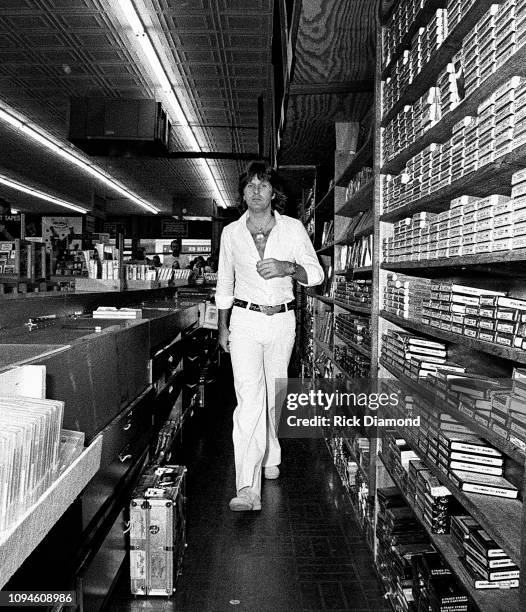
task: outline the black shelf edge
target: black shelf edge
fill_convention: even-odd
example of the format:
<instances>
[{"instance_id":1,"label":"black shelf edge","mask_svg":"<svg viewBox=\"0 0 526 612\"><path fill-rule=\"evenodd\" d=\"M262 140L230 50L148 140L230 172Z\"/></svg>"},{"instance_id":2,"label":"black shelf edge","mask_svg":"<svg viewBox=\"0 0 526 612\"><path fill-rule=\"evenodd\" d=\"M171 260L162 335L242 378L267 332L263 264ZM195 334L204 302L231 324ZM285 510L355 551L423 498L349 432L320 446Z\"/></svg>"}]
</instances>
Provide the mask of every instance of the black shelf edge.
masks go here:
<instances>
[{"instance_id":1,"label":"black shelf edge","mask_svg":"<svg viewBox=\"0 0 526 612\"><path fill-rule=\"evenodd\" d=\"M384 269L393 271L402 270L440 268L454 268L494 264L503 264L511 262L521 262L526 261L526 248L513 250L492 252L438 259L433 259L417 261L395 262L390 263L385 262L380 266Z\"/></svg>"},{"instance_id":2,"label":"black shelf edge","mask_svg":"<svg viewBox=\"0 0 526 612\"><path fill-rule=\"evenodd\" d=\"M360 353L369 359L371 359L371 351L358 344L353 342L346 338L334 329L334 336L343 342L348 346L356 351Z\"/></svg>"},{"instance_id":3,"label":"black shelf edge","mask_svg":"<svg viewBox=\"0 0 526 612\"><path fill-rule=\"evenodd\" d=\"M502 4L504 0L477 0L470 8L464 17L452 31L434 54L432 59L424 67L414 80L402 93L396 102L383 117L381 124L384 128L405 105L414 103L420 97L431 87L435 85L439 74L447 65L452 58L460 49L464 38L479 20L488 10L492 4Z\"/></svg>"},{"instance_id":4,"label":"black shelf edge","mask_svg":"<svg viewBox=\"0 0 526 612\"><path fill-rule=\"evenodd\" d=\"M464 117L476 112L478 106L498 88L514 76L524 74L526 62L526 46L523 46L512 56L492 75L483 82L469 97L464 99L457 107L447 114L418 139L389 161L383 165L381 172L385 174L397 173L404 168L407 161L431 143L443 143L451 137L452 127Z\"/></svg>"},{"instance_id":5,"label":"black shelf edge","mask_svg":"<svg viewBox=\"0 0 526 612\"><path fill-rule=\"evenodd\" d=\"M317 254L323 254L324 252L329 250L336 246L343 245L349 245L353 243L355 239L355 235L351 237L345 237L330 243L321 248L316 251Z\"/></svg>"},{"instance_id":6,"label":"black shelf edge","mask_svg":"<svg viewBox=\"0 0 526 612\"><path fill-rule=\"evenodd\" d=\"M307 290L306 293L310 296L331 305L336 305L347 310L354 312L358 312L369 315L371 314L371 307L369 306L364 307L360 306L351 305L334 299L327 296L322 296L311 291Z\"/></svg>"},{"instance_id":7,"label":"black shelf edge","mask_svg":"<svg viewBox=\"0 0 526 612\"><path fill-rule=\"evenodd\" d=\"M526 364L526 350L501 346L496 344L470 338L466 336L447 331L436 327L420 323L411 319L406 319L381 310L380 315L381 317L401 327L408 329L454 343L463 345L476 350L518 363Z\"/></svg>"},{"instance_id":8,"label":"black shelf edge","mask_svg":"<svg viewBox=\"0 0 526 612\"><path fill-rule=\"evenodd\" d=\"M333 299L332 302L335 305L352 312L357 312L371 316L371 307L369 306L362 307L362 306L353 305L337 300Z\"/></svg>"},{"instance_id":9,"label":"black shelf edge","mask_svg":"<svg viewBox=\"0 0 526 612\"><path fill-rule=\"evenodd\" d=\"M372 274L373 268L372 266L363 266L361 267L355 268L350 271L354 275L363 275L361 274L367 275Z\"/></svg>"},{"instance_id":10,"label":"black shelf edge","mask_svg":"<svg viewBox=\"0 0 526 612\"><path fill-rule=\"evenodd\" d=\"M485 427L467 415L453 408L441 399L434 395L432 391L424 387L396 368L387 363L383 358L380 358L380 364L388 371L406 386L417 394L430 401L440 403L440 410L452 416L460 422L470 428L481 437L487 440L499 450L519 464L525 463L525 455L521 450L493 431Z\"/></svg>"},{"instance_id":11,"label":"black shelf edge","mask_svg":"<svg viewBox=\"0 0 526 612\"><path fill-rule=\"evenodd\" d=\"M408 499L395 475L393 474L383 453L379 451L378 456L381 460L384 467L400 492L405 502L413 511L415 515L426 531L430 539L444 557L458 579L481 612L493 612L503 608L512 612L519 609L519 589L502 590L504 589L486 590L475 589L472 579L460 561L458 554L451 541L452 537L450 534L434 534L417 511L414 504Z\"/></svg>"},{"instance_id":12,"label":"black shelf edge","mask_svg":"<svg viewBox=\"0 0 526 612\"><path fill-rule=\"evenodd\" d=\"M373 206L374 181L372 178L347 200L339 209L335 211L336 215L351 217L355 216L357 213L371 210Z\"/></svg>"},{"instance_id":13,"label":"black shelf edge","mask_svg":"<svg viewBox=\"0 0 526 612\"><path fill-rule=\"evenodd\" d=\"M328 253L330 254L331 249L335 246L335 243L331 243L327 245L317 250L316 249L316 254L321 255Z\"/></svg>"}]
</instances>

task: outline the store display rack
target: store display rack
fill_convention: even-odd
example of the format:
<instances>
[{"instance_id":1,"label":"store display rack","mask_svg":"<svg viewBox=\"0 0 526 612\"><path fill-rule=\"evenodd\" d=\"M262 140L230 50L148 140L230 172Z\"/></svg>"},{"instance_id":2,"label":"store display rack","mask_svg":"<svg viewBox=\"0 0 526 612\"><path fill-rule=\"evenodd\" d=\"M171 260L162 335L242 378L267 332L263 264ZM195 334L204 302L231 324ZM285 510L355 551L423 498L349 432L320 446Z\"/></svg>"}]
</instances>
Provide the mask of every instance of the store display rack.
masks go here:
<instances>
[{"instance_id":1,"label":"store display rack","mask_svg":"<svg viewBox=\"0 0 526 612\"><path fill-rule=\"evenodd\" d=\"M373 128L367 146L373 154L373 179L334 211L335 229L345 224L346 218L366 209L373 210L373 223L360 234L374 234L373 263L368 269L346 270L346 278L371 278L373 285L373 298L371 307L355 307L308 290L322 310L371 315L371 347L367 354L371 361L371 376L375 379L393 379L401 387L432 402L501 452L517 469L517 481L526 482L524 473L525 453L513 443L479 421L442 402L438 403L432 390L404 373L381 357L382 337L389 330L405 332L444 342L454 351L455 360L472 371L494 369L501 375L526 364L526 350L482 341L390 313L383 309L383 296L388 272L394 271L427 278L434 277L476 287L498 282L499 289L508 289L513 297L524 297L526 293L526 275L522 266L526 259L526 248L418 261L383 261L380 247L383 239L392 235L392 223L420 212L441 212L449 208L452 199L465 195L483 197L495 194L510 195L512 175L526 165L526 144L521 146L432 193L422 195L386 212L385 196L381 187L383 174L399 173L408 161L431 143L442 143L451 138L452 128L467 115L475 114L478 106L513 76L526 76L526 45L521 46L470 94L415 141L407 146L387 162L382 159L382 129L408 104L414 103L431 87L436 86L438 76L462 47L462 41L494 4L508 6L504 1L478 0L471 5L428 62L390 108L382 108L382 80L390 76L396 62L420 28L429 23L437 8L446 8L448 2L428 1L424 10L417 11L416 19L385 66L381 66L382 23L378 28ZM401 425L395 429L398 436L404 439L431 472L521 568L520 588L512 590L477 590L460 561L448 535L432 534L424 524L432 541L472 599L475 610L512 612L526 609L526 512L522 500L526 492L526 484L520 487L519 499L515 500L465 493L423 453L410 429ZM371 465L367 473L370 490L374 495L377 483L388 481L400 485L385 463L380 439L373 439L371 446ZM363 356L365 348L351 344L334 329L329 346L315 341L314 350L324 352L333 359L336 346L346 344ZM335 184L344 187L364 165L371 165L371 158L361 150ZM331 245L326 246L323 255L329 254ZM376 536L372 554L377 554ZM334 368L345 375L341 368Z\"/></svg>"},{"instance_id":2,"label":"store display rack","mask_svg":"<svg viewBox=\"0 0 526 612\"><path fill-rule=\"evenodd\" d=\"M450 564L451 568L462 584L477 607L483 612L494 612L499 609L510 610L518 609L518 595L516 590L506 590L498 589L494 591L483 591L473 588L473 581L458 558L458 555L451 541L451 536L448 534L436 534L431 531L426 523L422 523L430 539L443 556L447 559ZM406 496L403 489L396 476L388 467L388 462L380 450L378 456L389 475L395 484L400 490L402 496L407 505L415 512L415 506Z\"/></svg>"}]
</instances>

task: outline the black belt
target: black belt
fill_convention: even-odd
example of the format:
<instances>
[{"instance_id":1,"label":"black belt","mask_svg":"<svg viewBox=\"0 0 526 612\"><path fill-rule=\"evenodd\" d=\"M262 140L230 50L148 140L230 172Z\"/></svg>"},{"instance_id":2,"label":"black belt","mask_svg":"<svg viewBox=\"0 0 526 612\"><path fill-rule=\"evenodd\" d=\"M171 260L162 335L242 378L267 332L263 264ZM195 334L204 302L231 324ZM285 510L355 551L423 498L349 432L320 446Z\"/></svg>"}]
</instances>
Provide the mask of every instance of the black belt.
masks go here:
<instances>
[{"instance_id":1,"label":"black belt","mask_svg":"<svg viewBox=\"0 0 526 612\"><path fill-rule=\"evenodd\" d=\"M233 304L235 306L246 308L248 307L249 310L258 311L268 315L272 315L275 314L289 311L295 307L295 299L285 304L278 305L272 306L268 306L250 303L250 302L236 298L235 297Z\"/></svg>"}]
</instances>

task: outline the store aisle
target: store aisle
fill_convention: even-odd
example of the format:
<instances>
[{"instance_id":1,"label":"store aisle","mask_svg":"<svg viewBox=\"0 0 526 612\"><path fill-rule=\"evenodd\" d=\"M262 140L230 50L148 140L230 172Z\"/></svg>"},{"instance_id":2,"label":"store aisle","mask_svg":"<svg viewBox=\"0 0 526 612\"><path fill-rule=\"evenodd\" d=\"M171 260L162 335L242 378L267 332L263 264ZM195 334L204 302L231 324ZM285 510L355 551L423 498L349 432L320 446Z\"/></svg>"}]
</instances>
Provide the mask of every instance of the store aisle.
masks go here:
<instances>
[{"instance_id":1,"label":"store aisle","mask_svg":"<svg viewBox=\"0 0 526 612\"><path fill-rule=\"evenodd\" d=\"M233 453L230 436L233 399L229 391L217 394L218 405L207 409L198 432L187 437L186 462L188 466L188 544L182 576L173 599L148 598L132 599L125 575L116 589L110 609L115 612L148 611L223 612L281 612L299 610L327 610L381 612L391 610L381 593L366 544L359 532L333 464L322 440L283 440L282 476L279 480L265 482L262 498L263 510L257 513L232 513L228 508L228 501L233 494L234 472Z\"/></svg>"}]
</instances>

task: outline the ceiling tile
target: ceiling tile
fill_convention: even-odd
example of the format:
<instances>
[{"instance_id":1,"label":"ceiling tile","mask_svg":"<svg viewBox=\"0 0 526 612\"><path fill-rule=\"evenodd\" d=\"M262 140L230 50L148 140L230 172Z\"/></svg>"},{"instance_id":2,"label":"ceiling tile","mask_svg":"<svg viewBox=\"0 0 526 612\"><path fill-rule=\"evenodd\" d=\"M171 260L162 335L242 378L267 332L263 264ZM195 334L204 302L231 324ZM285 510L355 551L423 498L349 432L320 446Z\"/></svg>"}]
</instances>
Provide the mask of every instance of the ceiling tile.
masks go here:
<instances>
[{"instance_id":1,"label":"ceiling tile","mask_svg":"<svg viewBox=\"0 0 526 612\"><path fill-rule=\"evenodd\" d=\"M67 131L69 95L91 95L130 98L152 97L155 81L151 80L138 52L112 9L113 0L1 0L0 6L0 95L4 100L53 133L63 138ZM257 125L256 97L269 80L270 34L272 23L272 0L255 0L250 3L226 0L137 0L146 22L152 24L161 57L174 57L173 70L179 87L190 86L187 93L179 88L178 93L202 132L202 143L208 149L237 150L257 147L257 131L248 129ZM142 196L170 209L173 195L208 197L213 195L197 160L99 158L95 160ZM235 197L237 175L243 164L234 160L210 160L229 197ZM78 177L78 173L63 180L63 190L74 195L78 192L88 193L92 189L104 193L99 184ZM41 180L60 175L60 163L40 157ZM172 143L176 151L187 147L174 127ZM229 129L234 117L236 129Z\"/></svg>"}]
</instances>

